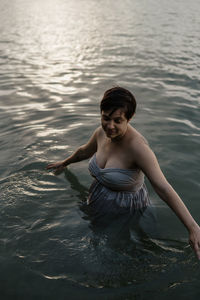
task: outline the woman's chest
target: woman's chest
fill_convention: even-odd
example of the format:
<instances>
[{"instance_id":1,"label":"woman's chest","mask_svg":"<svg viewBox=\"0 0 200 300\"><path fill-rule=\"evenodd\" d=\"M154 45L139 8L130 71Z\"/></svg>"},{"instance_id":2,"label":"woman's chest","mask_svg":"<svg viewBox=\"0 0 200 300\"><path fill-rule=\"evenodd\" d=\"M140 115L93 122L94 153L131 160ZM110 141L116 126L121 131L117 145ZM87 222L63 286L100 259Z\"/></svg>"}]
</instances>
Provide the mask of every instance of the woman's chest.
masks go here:
<instances>
[{"instance_id":1,"label":"woman's chest","mask_svg":"<svg viewBox=\"0 0 200 300\"><path fill-rule=\"evenodd\" d=\"M133 156L128 148L129 147L125 147L122 145L114 145L110 143L105 143L105 142L98 145L96 156L96 160L99 167L103 169L106 168L114 168L127 169L131 169L135 167L134 162Z\"/></svg>"}]
</instances>

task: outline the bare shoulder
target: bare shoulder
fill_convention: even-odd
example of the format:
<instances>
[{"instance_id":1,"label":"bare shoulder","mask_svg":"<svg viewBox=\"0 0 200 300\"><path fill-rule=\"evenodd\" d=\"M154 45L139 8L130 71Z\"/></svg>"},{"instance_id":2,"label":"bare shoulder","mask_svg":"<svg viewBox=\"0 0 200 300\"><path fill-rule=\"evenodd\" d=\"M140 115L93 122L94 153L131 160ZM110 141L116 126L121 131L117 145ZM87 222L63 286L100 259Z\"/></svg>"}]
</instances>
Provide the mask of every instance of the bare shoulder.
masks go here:
<instances>
[{"instance_id":1,"label":"bare shoulder","mask_svg":"<svg viewBox=\"0 0 200 300\"><path fill-rule=\"evenodd\" d=\"M102 135L103 134L103 130L101 126L97 127L95 131L97 135Z\"/></svg>"},{"instance_id":2,"label":"bare shoulder","mask_svg":"<svg viewBox=\"0 0 200 300\"><path fill-rule=\"evenodd\" d=\"M99 130L99 128L96 128L93 132L88 141L88 142L83 146L87 148L92 146L93 148L95 145L95 148L98 140Z\"/></svg>"},{"instance_id":3,"label":"bare shoulder","mask_svg":"<svg viewBox=\"0 0 200 300\"><path fill-rule=\"evenodd\" d=\"M100 126L96 128L93 132L91 136L91 138L99 139L98 138L100 134L101 136L101 127Z\"/></svg>"},{"instance_id":4,"label":"bare shoulder","mask_svg":"<svg viewBox=\"0 0 200 300\"><path fill-rule=\"evenodd\" d=\"M129 131L130 132L129 137L129 142L130 150L134 152L141 151L143 149L149 148L149 146L148 142L144 136L135 129L132 126Z\"/></svg>"},{"instance_id":5,"label":"bare shoulder","mask_svg":"<svg viewBox=\"0 0 200 300\"><path fill-rule=\"evenodd\" d=\"M150 147L147 141L139 132L135 131L133 138L131 139L130 146L130 152L133 155L135 164L142 169L145 174L150 178L152 175L152 171L155 167L155 165L158 172L159 168L159 167L156 156Z\"/></svg>"},{"instance_id":6,"label":"bare shoulder","mask_svg":"<svg viewBox=\"0 0 200 300\"><path fill-rule=\"evenodd\" d=\"M101 126L99 126L95 131L97 139L97 141L99 141L103 139L104 137L105 139L105 133Z\"/></svg>"}]
</instances>

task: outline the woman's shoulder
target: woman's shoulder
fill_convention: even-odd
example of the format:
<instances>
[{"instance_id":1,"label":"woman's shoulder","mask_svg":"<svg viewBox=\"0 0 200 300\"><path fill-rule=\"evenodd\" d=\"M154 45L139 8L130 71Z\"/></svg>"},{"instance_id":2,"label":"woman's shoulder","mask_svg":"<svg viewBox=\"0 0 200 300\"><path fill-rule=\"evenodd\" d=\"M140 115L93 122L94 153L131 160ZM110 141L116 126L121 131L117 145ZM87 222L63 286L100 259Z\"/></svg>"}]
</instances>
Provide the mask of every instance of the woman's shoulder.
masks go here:
<instances>
[{"instance_id":1,"label":"woman's shoulder","mask_svg":"<svg viewBox=\"0 0 200 300\"><path fill-rule=\"evenodd\" d=\"M106 136L105 135L104 131L100 125L99 127L97 127L95 131L97 138L101 138Z\"/></svg>"},{"instance_id":2,"label":"woman's shoulder","mask_svg":"<svg viewBox=\"0 0 200 300\"><path fill-rule=\"evenodd\" d=\"M132 156L134 160L134 164L140 168L144 171L144 170L142 167L144 162L148 162L148 163L152 161L152 154L153 152L148 143L147 139L141 134L137 131L134 131L134 133L128 145L128 151Z\"/></svg>"},{"instance_id":3,"label":"woman's shoulder","mask_svg":"<svg viewBox=\"0 0 200 300\"><path fill-rule=\"evenodd\" d=\"M102 133L102 129L100 125L99 127L97 127L93 132L93 136L94 134L97 138L100 134L101 136L103 132Z\"/></svg>"},{"instance_id":4,"label":"woman's shoulder","mask_svg":"<svg viewBox=\"0 0 200 300\"><path fill-rule=\"evenodd\" d=\"M152 151L146 138L139 132L134 128L132 128L132 131L129 139L127 142L128 148L128 152L132 154L133 157L140 157L144 155L146 155Z\"/></svg>"},{"instance_id":5,"label":"woman's shoulder","mask_svg":"<svg viewBox=\"0 0 200 300\"><path fill-rule=\"evenodd\" d=\"M149 145L147 140L141 133L131 126L130 125L129 134L129 138L128 136L130 146L132 147L145 146L145 145L147 146Z\"/></svg>"}]
</instances>

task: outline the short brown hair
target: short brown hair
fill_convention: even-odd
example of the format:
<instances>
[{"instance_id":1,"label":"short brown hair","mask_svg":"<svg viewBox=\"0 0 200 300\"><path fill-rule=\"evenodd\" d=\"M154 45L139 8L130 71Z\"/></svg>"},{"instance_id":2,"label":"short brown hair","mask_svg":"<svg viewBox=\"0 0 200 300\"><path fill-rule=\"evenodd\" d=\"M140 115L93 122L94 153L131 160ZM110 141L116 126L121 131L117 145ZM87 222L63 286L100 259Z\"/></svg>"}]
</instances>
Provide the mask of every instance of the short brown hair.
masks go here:
<instances>
[{"instance_id":1,"label":"short brown hair","mask_svg":"<svg viewBox=\"0 0 200 300\"><path fill-rule=\"evenodd\" d=\"M125 117L126 117L128 121L134 114L136 110L136 101L134 95L128 90L124 88L117 86L105 91L105 92L100 104L100 108L101 112L103 111L107 111L113 108L113 112L119 108L124 108Z\"/></svg>"}]
</instances>

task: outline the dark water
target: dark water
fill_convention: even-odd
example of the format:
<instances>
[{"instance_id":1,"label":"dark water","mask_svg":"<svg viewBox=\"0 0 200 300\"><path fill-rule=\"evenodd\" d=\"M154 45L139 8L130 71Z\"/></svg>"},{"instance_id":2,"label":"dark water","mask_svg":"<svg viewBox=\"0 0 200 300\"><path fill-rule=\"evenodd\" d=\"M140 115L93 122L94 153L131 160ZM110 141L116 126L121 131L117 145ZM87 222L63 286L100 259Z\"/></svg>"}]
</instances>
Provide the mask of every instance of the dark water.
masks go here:
<instances>
[{"instance_id":1,"label":"dark water","mask_svg":"<svg viewBox=\"0 0 200 300\"><path fill-rule=\"evenodd\" d=\"M196 0L159 1L153 0L100 0L67 0L0 0L0 185L0 264L1 268L0 283L0 299L150 299L200 299L200 266L187 242L187 232L167 206L156 196L147 182L152 200L157 209L159 233L159 239L147 240L141 248L127 240L124 244L113 245L103 236L96 235L91 231L90 222L80 208L80 202L86 198L91 179L87 170L87 160L69 167L67 172L57 177L44 170L47 163L65 158L79 145L85 143L92 132L99 124L99 101L104 90L116 84L129 88L135 95L138 101L138 110L132 124L146 137L157 156L165 175L186 203L195 219L200 223L199 184L200 138L200 85L199 76L200 54L199 41L200 15L200 2Z\"/></svg>"}]
</instances>

